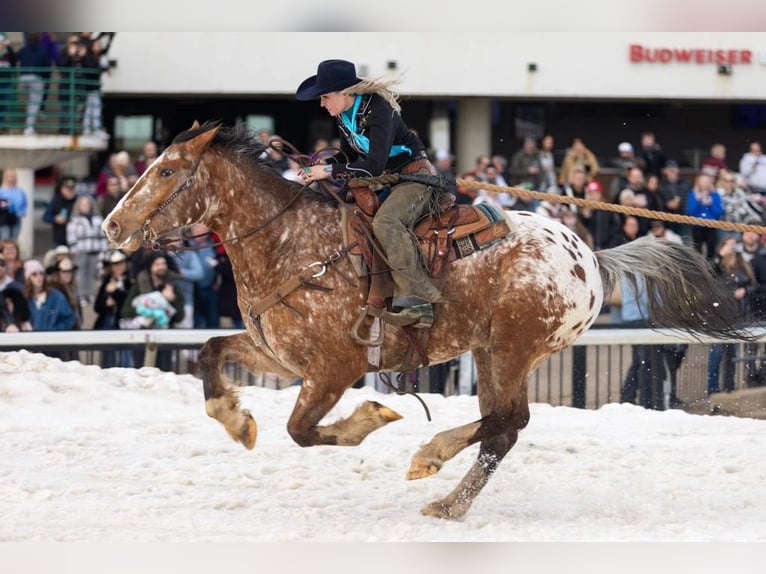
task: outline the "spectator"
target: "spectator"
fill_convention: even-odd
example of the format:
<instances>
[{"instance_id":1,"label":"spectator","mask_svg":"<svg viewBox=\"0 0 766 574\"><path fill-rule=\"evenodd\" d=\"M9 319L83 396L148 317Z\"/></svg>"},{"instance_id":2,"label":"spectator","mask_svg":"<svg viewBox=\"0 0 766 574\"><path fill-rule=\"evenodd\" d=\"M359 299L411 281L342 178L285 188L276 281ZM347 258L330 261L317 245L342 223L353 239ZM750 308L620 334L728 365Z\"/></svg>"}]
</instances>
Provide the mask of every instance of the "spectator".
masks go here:
<instances>
[{"instance_id":1,"label":"spectator","mask_svg":"<svg viewBox=\"0 0 766 574\"><path fill-rule=\"evenodd\" d=\"M616 213L600 209L582 208L577 212L580 219L586 227L593 238L593 248L597 250L604 249L608 247L611 240L619 231L621 225L620 216ZM601 184L597 181L591 181L586 186L586 199L591 201L604 202Z\"/></svg>"},{"instance_id":2,"label":"spectator","mask_svg":"<svg viewBox=\"0 0 766 574\"><path fill-rule=\"evenodd\" d=\"M94 310L97 315L93 328L97 330L116 330L120 328L121 312L131 285L127 272L127 256L119 250L110 252L105 262L104 274L95 299ZM127 350L105 350L102 354L102 367L106 368L115 367L133 367L132 353Z\"/></svg>"},{"instance_id":3,"label":"spectator","mask_svg":"<svg viewBox=\"0 0 766 574\"><path fill-rule=\"evenodd\" d=\"M661 176L663 170L666 164L667 159L660 146L656 141L655 134L650 131L644 131L641 136L641 144L638 157L642 159L644 163L643 171L648 175L652 175Z\"/></svg>"},{"instance_id":4,"label":"spectator","mask_svg":"<svg viewBox=\"0 0 766 574\"><path fill-rule=\"evenodd\" d=\"M0 31L0 131L4 131L11 127L13 122L10 118L6 118L11 101L12 103L14 86L12 70L16 65L17 58L6 33Z\"/></svg>"},{"instance_id":5,"label":"spectator","mask_svg":"<svg viewBox=\"0 0 766 574\"><path fill-rule=\"evenodd\" d=\"M723 203L720 195L713 186L712 178L706 174L698 174L696 186L689 195L689 199L687 207L687 215L699 218L713 220L722 220L724 213ZM712 260L716 255L717 230L711 227L699 226L694 226L692 230L692 240L695 249L705 254L707 258Z\"/></svg>"},{"instance_id":6,"label":"spectator","mask_svg":"<svg viewBox=\"0 0 766 574\"><path fill-rule=\"evenodd\" d=\"M629 215L625 216L621 227L617 234L611 238L609 247L615 247L634 240L639 237L640 228L638 218Z\"/></svg>"},{"instance_id":7,"label":"spectator","mask_svg":"<svg viewBox=\"0 0 766 574\"><path fill-rule=\"evenodd\" d=\"M0 252L0 291L8 287L15 288L20 291L23 290L23 284L15 281L13 277L9 275L8 271L8 267L4 257Z\"/></svg>"},{"instance_id":8,"label":"spectator","mask_svg":"<svg viewBox=\"0 0 766 574\"><path fill-rule=\"evenodd\" d=\"M127 192L121 189L119 177L112 175L106 179L106 192L104 195L97 197L96 203L98 208L98 212L102 218L106 218L124 196Z\"/></svg>"},{"instance_id":9,"label":"spectator","mask_svg":"<svg viewBox=\"0 0 766 574\"><path fill-rule=\"evenodd\" d=\"M146 267L138 273L135 283L131 285L121 310L122 317L119 328L137 329L144 328L163 328L174 327L184 319L184 301L182 291L174 284L179 274L169 271L167 255L155 252L146 262ZM172 353L168 350L157 351L156 366L162 370L171 371L173 367ZM134 366L139 367L144 365L145 353L143 348L133 352Z\"/></svg>"},{"instance_id":10,"label":"spectator","mask_svg":"<svg viewBox=\"0 0 766 574\"><path fill-rule=\"evenodd\" d=\"M725 237L719 245L714 261L715 268L722 282L731 288L732 295L739 304L739 318L732 317L732 321L745 318L749 312L747 305L748 301L747 294L755 285L755 279L751 267L744 259L737 241L734 237ZM708 372L708 395L719 391L719 375L723 365L724 391L729 392L733 391L735 386L735 362L737 345L733 343L717 343L711 345L709 353Z\"/></svg>"},{"instance_id":11,"label":"spectator","mask_svg":"<svg viewBox=\"0 0 766 574\"><path fill-rule=\"evenodd\" d=\"M714 143L711 147L709 156L701 161L700 172L709 174L715 182L722 171L726 172L730 171L725 158L726 154L726 147L720 143Z\"/></svg>"},{"instance_id":12,"label":"spectator","mask_svg":"<svg viewBox=\"0 0 766 574\"><path fill-rule=\"evenodd\" d=\"M94 135L102 139L108 139L108 135L102 128L101 76L108 69L101 66L101 43L92 41L86 48L86 52L83 61L83 81L85 104L83 119L83 135Z\"/></svg>"},{"instance_id":13,"label":"spectator","mask_svg":"<svg viewBox=\"0 0 766 574\"><path fill-rule=\"evenodd\" d=\"M66 298L75 315L75 322L71 329L75 330L79 330L83 328L83 319L82 300L75 275L77 271L77 267L70 256L63 256L46 269L47 277L50 286L60 291Z\"/></svg>"},{"instance_id":14,"label":"spectator","mask_svg":"<svg viewBox=\"0 0 766 574\"><path fill-rule=\"evenodd\" d=\"M628 142L621 142L618 146L618 157L612 160L613 167L621 171L626 171L633 167L639 167L643 171L645 164L643 160L635 155L635 152L632 144ZM624 186L620 188L621 190Z\"/></svg>"},{"instance_id":15,"label":"spectator","mask_svg":"<svg viewBox=\"0 0 766 574\"><path fill-rule=\"evenodd\" d=\"M535 139L530 137L524 138L523 147L513 155L511 160L510 173L513 185L519 185L528 184L530 188L536 190L540 189L542 182L542 169L540 161L540 157ZM477 172L477 177L481 180L481 175Z\"/></svg>"},{"instance_id":16,"label":"spectator","mask_svg":"<svg viewBox=\"0 0 766 574\"><path fill-rule=\"evenodd\" d=\"M87 46L77 34L70 34L67 39L66 46L61 56L60 69L59 96L62 103L62 115L60 132L72 134L78 131L80 109L85 102L85 96L88 86L87 79L89 75L88 69L92 63L88 56Z\"/></svg>"},{"instance_id":17,"label":"spectator","mask_svg":"<svg viewBox=\"0 0 766 574\"><path fill-rule=\"evenodd\" d=\"M75 186L75 179L67 177L61 179L55 187L53 197L47 205L43 217L43 221L51 225L52 235L52 242L54 246L62 245L67 247L67 225L70 220L76 197Z\"/></svg>"},{"instance_id":18,"label":"spectator","mask_svg":"<svg viewBox=\"0 0 766 574\"><path fill-rule=\"evenodd\" d=\"M561 221L563 225L572 231L587 244L590 249L594 249L594 241L592 236L588 230L578 217L578 214L570 209L563 209L561 213Z\"/></svg>"},{"instance_id":19,"label":"spectator","mask_svg":"<svg viewBox=\"0 0 766 574\"><path fill-rule=\"evenodd\" d=\"M723 220L733 224L763 225L762 206L756 201L750 201L750 195L743 189L737 187L735 174L722 169L717 184L717 191L721 197L724 211ZM735 231L723 230L718 230L719 240L730 235L739 239L740 233Z\"/></svg>"},{"instance_id":20,"label":"spectator","mask_svg":"<svg viewBox=\"0 0 766 574\"><path fill-rule=\"evenodd\" d=\"M244 323L238 303L237 287L235 281L231 262L223 246L218 246L218 270L220 278L218 289L220 308L220 318L229 318L232 324L232 328L243 329Z\"/></svg>"},{"instance_id":21,"label":"spectator","mask_svg":"<svg viewBox=\"0 0 766 574\"><path fill-rule=\"evenodd\" d=\"M143 153L134 161L134 167L136 174L140 177L146 170L158 157L158 147L155 141L149 140L143 144Z\"/></svg>"},{"instance_id":22,"label":"spectator","mask_svg":"<svg viewBox=\"0 0 766 574\"><path fill-rule=\"evenodd\" d=\"M564 158L559 176L559 183L562 185L569 181L571 171L576 167L580 167L585 170L587 181L591 181L596 178L600 169L599 164L595 155L584 143L580 138L574 138L571 145Z\"/></svg>"},{"instance_id":23,"label":"spectator","mask_svg":"<svg viewBox=\"0 0 766 574\"><path fill-rule=\"evenodd\" d=\"M739 171L744 178L747 185L751 193L757 193L763 196L766 195L766 158L763 154L760 142L752 142L749 148L749 152L745 153L740 160Z\"/></svg>"},{"instance_id":24,"label":"spectator","mask_svg":"<svg viewBox=\"0 0 766 574\"><path fill-rule=\"evenodd\" d=\"M219 302L219 294L217 290L218 278L217 266L218 264L217 253L214 240L209 229L201 224L193 224L192 229L192 236L189 240L189 246L197 252L203 271L203 277L194 283L195 298L194 303L194 328L204 328L211 329L220 327Z\"/></svg>"},{"instance_id":25,"label":"spectator","mask_svg":"<svg viewBox=\"0 0 766 574\"><path fill-rule=\"evenodd\" d=\"M620 396L620 402L638 404L645 408L653 407L652 392L652 356L653 346L644 344L632 345L632 361L626 374ZM627 279L623 278L620 283L621 305L620 309L621 327L638 328L645 328L649 326L648 317L648 295L645 283L641 276L637 276L635 288Z\"/></svg>"},{"instance_id":26,"label":"spectator","mask_svg":"<svg viewBox=\"0 0 766 574\"><path fill-rule=\"evenodd\" d=\"M24 294L29 306L30 316L30 322L34 331L48 331L69 330L75 327L75 314L64 295L49 284L45 274L45 270L40 262L34 258L25 262L24 269L25 281Z\"/></svg>"},{"instance_id":27,"label":"spectator","mask_svg":"<svg viewBox=\"0 0 766 574\"><path fill-rule=\"evenodd\" d=\"M29 306L23 294L23 291L13 286L9 286L1 290L2 298L0 302L0 332L8 333L33 330L30 321L30 315Z\"/></svg>"},{"instance_id":28,"label":"spectator","mask_svg":"<svg viewBox=\"0 0 766 574\"><path fill-rule=\"evenodd\" d=\"M190 329L194 328L195 308L195 284L199 281L203 280L205 272L199 253L193 249L188 249L178 253L171 251L168 255L169 260L175 261L179 275L175 282L175 284L183 294L184 302L184 319L177 324L177 328ZM190 247L187 242L185 247Z\"/></svg>"},{"instance_id":29,"label":"spectator","mask_svg":"<svg viewBox=\"0 0 766 574\"><path fill-rule=\"evenodd\" d=\"M664 221L660 220L654 220L650 222L650 230L647 234L647 236L655 239L683 245L683 241L681 237L672 230L667 228Z\"/></svg>"},{"instance_id":30,"label":"spectator","mask_svg":"<svg viewBox=\"0 0 766 574\"><path fill-rule=\"evenodd\" d=\"M562 194L572 198L582 199L586 199L586 193L587 177L585 169L579 166L576 166L569 171L569 179L562 187ZM577 206L572 205L568 208L576 213L578 210Z\"/></svg>"},{"instance_id":31,"label":"spectator","mask_svg":"<svg viewBox=\"0 0 766 574\"><path fill-rule=\"evenodd\" d=\"M95 283L98 271L98 266L101 255L108 249L107 238L101 228L103 221L102 216L95 212L95 204L93 198L89 195L83 195L78 197L74 205L74 211L67 226L67 242L77 261L78 273L77 279L83 298L88 304L92 303L95 295L96 287Z\"/></svg>"},{"instance_id":32,"label":"spectator","mask_svg":"<svg viewBox=\"0 0 766 574\"><path fill-rule=\"evenodd\" d=\"M449 178L455 178L455 172L453 166L454 157L450 152L444 149L438 149L435 153L434 167L441 176Z\"/></svg>"},{"instance_id":33,"label":"spectator","mask_svg":"<svg viewBox=\"0 0 766 574\"><path fill-rule=\"evenodd\" d=\"M30 32L26 37L26 43L19 51L17 57L17 65L21 68L19 78L19 85L27 91L26 126L23 135L35 135L35 129L38 115L43 99L46 84L50 76L50 72L40 68L50 68L52 61L41 41L41 34L37 32Z\"/></svg>"},{"instance_id":34,"label":"spectator","mask_svg":"<svg viewBox=\"0 0 766 574\"><path fill-rule=\"evenodd\" d=\"M0 240L7 239L18 239L22 221L27 214L28 206L27 196L24 190L18 187L17 174L15 169L9 168L4 171L2 181L2 186L0 186Z\"/></svg>"},{"instance_id":35,"label":"spectator","mask_svg":"<svg viewBox=\"0 0 766 574\"><path fill-rule=\"evenodd\" d=\"M130 157L128 152L124 150L110 155L106 166L102 168L97 179L96 188L96 196L101 197L107 193L106 184L108 179L113 176L118 178L120 186L120 193L126 193L136 181L138 176L135 169L130 161Z\"/></svg>"},{"instance_id":36,"label":"spectator","mask_svg":"<svg viewBox=\"0 0 766 574\"><path fill-rule=\"evenodd\" d=\"M688 202L688 198L692 185L687 179L680 177L680 170L678 164L673 160L667 160L663 172L663 176L660 181L660 190L663 200L665 212L681 215L686 215ZM688 225L672 222L667 226L681 236L685 244L691 244L691 230Z\"/></svg>"},{"instance_id":37,"label":"spectator","mask_svg":"<svg viewBox=\"0 0 766 574\"><path fill-rule=\"evenodd\" d=\"M556 162L554 152L554 139L552 135L545 135L541 141L541 146L539 152L539 160L541 171L541 191L552 192L553 189L558 190L557 183Z\"/></svg>"},{"instance_id":38,"label":"spectator","mask_svg":"<svg viewBox=\"0 0 766 574\"><path fill-rule=\"evenodd\" d=\"M15 239L0 240L0 255L2 255L6 264L6 273L12 280L23 286L24 281L23 262L20 258L20 247Z\"/></svg>"}]
</instances>

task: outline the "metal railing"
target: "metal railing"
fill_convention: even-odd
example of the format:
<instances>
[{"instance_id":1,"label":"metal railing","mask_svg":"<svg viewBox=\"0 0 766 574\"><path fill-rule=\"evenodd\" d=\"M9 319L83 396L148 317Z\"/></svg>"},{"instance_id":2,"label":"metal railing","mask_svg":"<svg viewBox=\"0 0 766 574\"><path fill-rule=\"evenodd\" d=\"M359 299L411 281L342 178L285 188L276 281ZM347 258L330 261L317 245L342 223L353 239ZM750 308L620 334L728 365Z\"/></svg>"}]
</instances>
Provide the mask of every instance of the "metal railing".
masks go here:
<instances>
[{"instance_id":1,"label":"metal railing","mask_svg":"<svg viewBox=\"0 0 766 574\"><path fill-rule=\"evenodd\" d=\"M33 128L36 133L49 134L77 135L82 133L83 122L82 120L89 94L96 93L100 99L100 70L93 68L61 67L10 67L0 69L0 134L22 134L27 127L30 114L34 119Z\"/></svg>"},{"instance_id":2,"label":"metal railing","mask_svg":"<svg viewBox=\"0 0 766 574\"><path fill-rule=\"evenodd\" d=\"M619 401L621 388L631 360L632 345L660 345L684 343L689 344L685 359L677 375L677 396L689 404L707 398L707 370L709 345L717 340L709 338L700 340L668 330L595 328L582 335L573 346L549 358L530 377L528 383L529 400L559 406L574 406L584 408L598 408L608 403ZM197 352L210 337L232 335L242 331L227 329L205 330L162 330L45 332L10 333L0 334L0 351L26 350L33 352L55 353L65 359L76 359L85 364L101 365L106 351L132 351L144 358L144 362L133 366L153 365L158 352L163 351L170 362L170 370L182 374L194 372ZM475 371L471 359L454 362L440 392L448 395L471 392L470 386L475 380ZM297 382L263 373L250 373L238 365L227 365L225 372L237 385L254 385L280 389ZM745 375L749 362L766 372L766 354L756 352L756 345L737 343L736 377L738 389L746 385ZM432 390L428 367L417 370L417 388L421 392ZM657 395L667 398L667 381L658 381ZM758 344L766 343L766 337L762 333ZM658 401L657 408L663 408L663 404Z\"/></svg>"}]
</instances>

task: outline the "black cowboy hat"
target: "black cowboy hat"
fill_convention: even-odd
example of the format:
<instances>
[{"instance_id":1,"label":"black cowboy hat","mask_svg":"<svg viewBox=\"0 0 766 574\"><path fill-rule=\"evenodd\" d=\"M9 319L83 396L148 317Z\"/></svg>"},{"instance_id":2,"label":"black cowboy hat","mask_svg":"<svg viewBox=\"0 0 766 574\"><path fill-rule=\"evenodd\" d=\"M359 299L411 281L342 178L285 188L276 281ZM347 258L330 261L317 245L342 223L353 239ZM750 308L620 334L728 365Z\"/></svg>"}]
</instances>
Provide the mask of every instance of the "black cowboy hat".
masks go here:
<instances>
[{"instance_id":1,"label":"black cowboy hat","mask_svg":"<svg viewBox=\"0 0 766 574\"><path fill-rule=\"evenodd\" d=\"M343 90L362 81L362 79L357 77L354 63L348 61L335 59L322 61L318 66L317 74L308 78L301 83L296 92L296 98L301 101L307 101L328 93Z\"/></svg>"}]
</instances>

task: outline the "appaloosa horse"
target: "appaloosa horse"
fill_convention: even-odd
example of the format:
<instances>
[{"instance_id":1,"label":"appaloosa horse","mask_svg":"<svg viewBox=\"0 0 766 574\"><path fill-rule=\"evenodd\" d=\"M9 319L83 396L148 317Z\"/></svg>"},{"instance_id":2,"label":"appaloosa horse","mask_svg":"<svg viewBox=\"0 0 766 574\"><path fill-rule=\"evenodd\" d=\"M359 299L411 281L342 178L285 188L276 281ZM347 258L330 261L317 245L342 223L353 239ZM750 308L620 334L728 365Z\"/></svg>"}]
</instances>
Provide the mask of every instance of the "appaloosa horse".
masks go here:
<instances>
[{"instance_id":1,"label":"appaloosa horse","mask_svg":"<svg viewBox=\"0 0 766 574\"><path fill-rule=\"evenodd\" d=\"M221 422L230 435L250 450L255 444L257 428L250 411L240 408L237 393L221 376L224 362L239 362L251 370L304 379L286 430L299 445L358 445L368 434L401 416L377 402L364 402L346 419L319 425L344 392L368 370L367 348L353 342L349 333L366 298L345 252L338 205L332 200L284 179L261 161L263 149L245 128L196 125L179 135L148 169L103 223L103 228L113 246L132 252L188 225L201 221L225 240L238 288L238 303L246 323L246 333L209 339L199 354L207 414ZM451 494L424 507L422 513L449 519L463 516L529 420L526 378L546 358L572 344L597 318L604 298L621 275L641 274L652 296L652 311L657 323L716 335L733 333L733 298L722 291L703 258L688 248L657 241L641 240L594 254L575 234L553 220L526 212L507 212L511 234L494 246L453 263L442 292L450 302L437 305L426 353L435 364L472 350L478 370L479 420L437 434L414 455L406 478L428 478L465 447L480 442L477 460ZM398 370L409 342L398 327L385 325L380 362L381 371ZM301 286L279 295L279 290L297 277L309 280L316 288ZM277 304L264 305L265 298Z\"/></svg>"}]
</instances>

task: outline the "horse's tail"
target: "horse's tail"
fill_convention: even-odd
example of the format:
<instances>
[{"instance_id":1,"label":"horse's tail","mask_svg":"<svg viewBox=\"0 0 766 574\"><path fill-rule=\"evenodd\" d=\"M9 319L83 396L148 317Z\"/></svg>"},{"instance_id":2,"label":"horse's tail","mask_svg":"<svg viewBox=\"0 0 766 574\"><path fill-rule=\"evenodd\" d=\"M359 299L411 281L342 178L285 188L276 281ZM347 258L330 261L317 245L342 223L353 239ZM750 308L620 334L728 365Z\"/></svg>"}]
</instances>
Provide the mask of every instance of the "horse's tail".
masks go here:
<instances>
[{"instance_id":1,"label":"horse's tail","mask_svg":"<svg viewBox=\"0 0 766 574\"><path fill-rule=\"evenodd\" d=\"M697 251L685 246L649 238L641 238L616 247L595 252L599 265L605 297L610 295L622 277L627 279L634 292L638 292L638 276L642 278L649 297L649 321L652 327L681 329L695 335L707 335L718 338L732 338L742 340L753 340L753 336L744 326L740 317L739 308L730 288L724 285L705 258Z\"/></svg>"}]
</instances>

